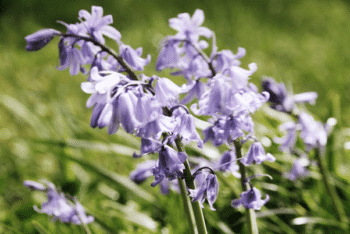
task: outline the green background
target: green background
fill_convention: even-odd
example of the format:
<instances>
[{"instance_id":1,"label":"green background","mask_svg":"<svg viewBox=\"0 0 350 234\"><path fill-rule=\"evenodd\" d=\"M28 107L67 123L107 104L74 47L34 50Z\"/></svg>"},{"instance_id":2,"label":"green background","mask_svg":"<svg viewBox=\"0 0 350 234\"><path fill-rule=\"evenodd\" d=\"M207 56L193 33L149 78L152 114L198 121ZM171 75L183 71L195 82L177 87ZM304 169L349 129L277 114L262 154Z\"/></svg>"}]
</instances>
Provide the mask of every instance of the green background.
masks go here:
<instances>
[{"instance_id":1,"label":"green background","mask_svg":"<svg viewBox=\"0 0 350 234\"><path fill-rule=\"evenodd\" d=\"M319 121L325 122L329 117L335 117L338 121L329 151L329 168L346 186L349 181L349 154L350 118L350 5L348 1L285 0L253 1L246 0L236 1L88 1L35 1L21 0L4 2L1 8L0 35L0 195L0 232L37 233L39 226L54 233L56 229L74 233L81 230L73 226L54 226L45 215L36 215L31 206L45 199L38 193L31 193L21 184L24 179L38 180L44 177L66 190L78 196L82 203L100 219L105 221L96 230L119 229L128 233L145 232L140 223L134 222L123 213L128 209L146 214L174 233L182 233L187 228L177 225L182 219L182 211L174 211L180 201L174 194L170 200L158 195L158 188L149 188L150 181L142 187L152 196L160 199L161 207L154 210L148 201L139 201L137 196L113 180L113 176L104 174L81 163L74 163L70 157L77 157L105 169L125 176L136 167L134 161L130 156L139 144L137 140L120 131L116 135L108 136L106 129L89 129L91 110L84 108L88 96L81 91L80 84L86 78L82 75L71 77L67 70L62 72L55 70L58 63L57 39L40 51L30 53L25 51L25 36L43 28L53 28L64 31L64 27L55 21L59 20L69 23L76 23L79 9L91 10L92 5L103 6L105 15L112 14L114 21L113 26L121 32L123 42L136 48L143 47L143 54L152 54L152 61L145 71L148 75L153 74L159 43L166 35L175 33L168 25L168 19L175 17L180 13L187 12L192 15L195 9L203 9L206 18L204 25L215 32L219 49L229 49L236 53L238 47L245 47L247 54L241 61L245 69L249 63L256 62L259 70L250 78L252 82L259 85L262 76L269 76L284 82L289 90L295 93L315 91L319 96L315 105L307 107ZM322 207L322 194L314 195L322 185L315 185L301 195L301 206L312 215L320 214L323 218L332 213L329 206ZM292 225L288 217L279 217L280 221L270 221L274 226L260 222L265 234L274 229L291 227L290 233L297 232L307 233L307 228L300 228ZM266 120L261 113L256 116L268 129L261 128L260 134L272 138L272 133L278 133L276 120ZM219 230L214 224L218 219L238 232L237 226L233 227L218 213L205 211L213 232ZM98 207L110 207L104 203L107 197L122 205L106 215ZM279 184L284 201L296 199L297 192L290 193ZM280 160L281 172L292 165L288 157ZM218 202L222 209L230 215L233 211ZM344 186L343 196L345 203L350 199ZM168 76L166 71L154 73L160 76ZM231 197L225 189L223 197Z\"/></svg>"}]
</instances>

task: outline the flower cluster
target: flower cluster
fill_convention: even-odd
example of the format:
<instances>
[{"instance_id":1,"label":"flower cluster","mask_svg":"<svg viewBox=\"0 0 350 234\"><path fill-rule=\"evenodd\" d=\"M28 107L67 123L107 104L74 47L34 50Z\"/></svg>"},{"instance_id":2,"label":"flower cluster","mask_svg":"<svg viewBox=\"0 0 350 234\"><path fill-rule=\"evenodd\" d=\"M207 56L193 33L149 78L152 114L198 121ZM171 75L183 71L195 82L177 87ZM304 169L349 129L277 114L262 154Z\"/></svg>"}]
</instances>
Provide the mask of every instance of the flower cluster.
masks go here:
<instances>
[{"instance_id":1,"label":"flower cluster","mask_svg":"<svg viewBox=\"0 0 350 234\"><path fill-rule=\"evenodd\" d=\"M40 213L45 213L50 216L53 216L53 220L59 220L64 223L71 223L79 225L83 223L90 223L94 221L94 216L87 216L83 207L77 200L78 199L73 198L74 203L68 199L66 195L61 192L58 192L56 186L50 182L45 181L45 185L34 181L25 180L24 183L25 186L34 190L46 192L47 198L48 200L42 204L41 209L34 205L34 210Z\"/></svg>"},{"instance_id":2,"label":"flower cluster","mask_svg":"<svg viewBox=\"0 0 350 234\"><path fill-rule=\"evenodd\" d=\"M301 154L296 151L296 145L298 137L299 136L305 146L305 151L308 152L312 149L320 149L326 147L328 136L332 129L335 123L335 119L332 118L325 124L315 120L310 114L303 110L299 110L296 104L299 103L307 103L314 104L318 94L314 92L308 92L294 95L288 92L287 91L284 84L275 82L272 78L265 78L262 82L262 86L265 91L269 92L270 96L269 102L270 102L272 108L282 112L285 112L297 120L294 121L286 122L280 125L280 130L286 132L286 135L281 138L275 138L274 141L280 145L279 149L282 151L286 151L290 153ZM310 164L306 154L302 154L299 158L295 160L292 168L289 174L286 177L293 181L308 175L308 171L306 167Z\"/></svg>"},{"instance_id":3,"label":"flower cluster","mask_svg":"<svg viewBox=\"0 0 350 234\"><path fill-rule=\"evenodd\" d=\"M81 84L81 90L90 95L85 106L92 108L91 127L107 128L109 134L115 134L121 126L127 133L141 138L141 154L134 153L135 158L151 153L158 154L158 159L141 164L131 175L131 179L140 184L153 174L155 179L151 186L159 185L166 194L169 183L187 177L194 177L198 184L197 189L188 189L193 201L199 201L201 205L206 198L212 210L218 193L218 181L214 173L206 174L202 172L192 175L185 171L185 164L190 157L178 147L178 153L172 145L187 144L194 141L201 149L204 142L211 141L216 146L225 144L233 149L224 153L220 162L219 171L230 171L238 178L246 176L238 173L239 167L235 160L241 160L243 167L276 159L270 154L265 152L261 143L256 142L252 144L248 153L244 158L237 159L232 146L233 142L241 138L249 139L254 137L254 124L251 115L271 98L268 91L259 92L256 86L248 81L257 69L257 65L253 63L249 64L247 69L241 68L239 59L245 55L245 49L239 47L236 54L228 50L218 51L214 33L206 27L201 26L204 20L203 11L197 9L192 17L187 13L180 14L175 18L169 20L170 27L177 31L176 35L168 36L162 41L159 55L156 64L156 70L162 70L168 68L173 69L172 75L185 77L186 83L180 87L166 77L150 76L143 74L144 67L150 63L150 55L142 58L142 48L135 49L123 43L119 31L111 26L113 20L111 15L103 16L103 8L92 5L91 13L83 9L79 13L79 23L71 24L61 22L67 29L66 34L53 29L44 29L26 37L28 51L40 50L55 37L59 37L59 70L69 69L71 76L81 72L87 75L87 80ZM204 141L196 130L195 118L192 114L211 117L212 125L203 131ZM112 39L118 46L118 54L105 45L105 37ZM209 40L212 40L211 53L208 57L202 50L209 48ZM190 108L185 107L187 103L192 103ZM57 198L62 196L57 192ZM50 191L56 191L53 187Z\"/></svg>"}]
</instances>

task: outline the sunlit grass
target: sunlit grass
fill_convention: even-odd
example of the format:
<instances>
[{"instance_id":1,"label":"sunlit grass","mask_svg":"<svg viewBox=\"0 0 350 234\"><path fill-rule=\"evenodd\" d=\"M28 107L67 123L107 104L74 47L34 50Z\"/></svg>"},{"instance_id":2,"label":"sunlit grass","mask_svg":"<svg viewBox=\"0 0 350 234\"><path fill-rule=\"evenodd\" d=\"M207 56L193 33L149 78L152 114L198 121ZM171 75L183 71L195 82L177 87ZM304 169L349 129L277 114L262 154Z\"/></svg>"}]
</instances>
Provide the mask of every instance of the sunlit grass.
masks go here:
<instances>
[{"instance_id":1,"label":"sunlit grass","mask_svg":"<svg viewBox=\"0 0 350 234\"><path fill-rule=\"evenodd\" d=\"M57 71L58 60L57 39L40 51L31 53L25 51L24 36L48 25L54 28L56 18L49 22L37 22L28 12L19 20L7 16L1 19L2 37L0 41L0 166L0 233L57 233L84 233L83 229L77 226L51 222L45 215L36 213L32 208L34 204L39 204L45 199L42 195L28 191L22 184L24 179L36 180L46 178L77 197L97 221L91 225L93 233L186 233L187 224L183 219L181 199L174 192L166 196L161 195L158 188L150 187L151 179L139 187L132 183L128 188L127 176L142 159L132 159L132 151L138 149L139 140L120 131L111 137L105 129L90 129L91 111L84 106L88 96L81 91L79 84L87 78L82 75L71 77L68 71ZM244 47L248 53L242 61L243 68L252 62L257 62L258 70L252 77L252 82L258 85L262 76L271 76L293 88L294 93L316 91L319 95L316 106L306 106L320 120L325 121L330 117L336 117L338 121L329 148L330 169L335 176L334 181L348 215L350 211L348 201L350 197L349 183L350 143L350 74L349 70L350 52L350 6L344 1L266 1L218 1L214 3L188 3L181 8L175 1L159 6L160 1L137 3L126 1L117 6L114 1L105 11L114 15L114 26L121 30L123 42L134 47L143 47L143 54L152 54L152 64L146 68L145 73L151 75L154 69L159 43L164 36L175 32L168 27L168 19L182 12L193 13L196 8L204 9L206 17L205 25L215 31L219 48L236 51L238 47ZM274 177L273 181L263 179L259 187L270 194L271 200L258 215L258 223L262 233L331 233L342 233L333 217L331 204L327 198L317 167L312 165L310 178L294 183L284 178L282 174L291 169L292 157L278 152L272 139L275 135L282 136L276 127L288 117L269 111L267 107L255 114L257 135L270 141L271 146L267 148L277 159L277 163L267 163L264 168ZM224 175L221 179L221 191L216 205L217 211L204 210L208 225L209 233L242 233L244 218L239 210L231 208L230 201L239 195L234 192L240 182L231 175ZM80 7L77 3L74 15L66 18L75 18ZM145 195L142 199L136 193L143 190ZM169 76L167 70L156 75ZM189 149L189 154L198 155L197 151ZM232 188L224 186L226 181Z\"/></svg>"}]
</instances>

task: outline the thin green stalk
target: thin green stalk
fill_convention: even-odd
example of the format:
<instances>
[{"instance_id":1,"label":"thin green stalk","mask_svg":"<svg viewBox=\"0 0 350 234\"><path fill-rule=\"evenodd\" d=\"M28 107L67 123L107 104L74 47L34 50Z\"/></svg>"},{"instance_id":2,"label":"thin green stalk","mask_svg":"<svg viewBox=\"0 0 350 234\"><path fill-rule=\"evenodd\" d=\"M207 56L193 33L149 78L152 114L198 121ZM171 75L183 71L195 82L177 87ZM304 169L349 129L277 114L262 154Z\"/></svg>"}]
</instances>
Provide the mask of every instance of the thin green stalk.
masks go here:
<instances>
[{"instance_id":1,"label":"thin green stalk","mask_svg":"<svg viewBox=\"0 0 350 234\"><path fill-rule=\"evenodd\" d=\"M246 208L247 227L250 234L258 234L258 229L256 217L254 209L250 209ZM244 165L242 164L240 160L238 160L239 170L240 168L241 179L241 183L243 191L248 191L248 185L246 182L246 169ZM238 139L234 141L234 143L236 151L236 155L237 159L238 159L242 158L242 154L241 149L242 149L242 145L239 139Z\"/></svg>"},{"instance_id":2,"label":"thin green stalk","mask_svg":"<svg viewBox=\"0 0 350 234\"><path fill-rule=\"evenodd\" d=\"M80 220L82 226L86 233L87 234L92 234L92 233L89 227L88 226L83 220L81 216L80 212L77 212L79 220Z\"/></svg>"},{"instance_id":3,"label":"thin green stalk","mask_svg":"<svg viewBox=\"0 0 350 234\"><path fill-rule=\"evenodd\" d=\"M181 192L182 199L184 204L184 209L188 219L191 231L192 234L198 234L196 223L194 215L192 208L191 200L187 194L187 191L185 183L181 178L178 178L179 185Z\"/></svg>"},{"instance_id":4,"label":"thin green stalk","mask_svg":"<svg viewBox=\"0 0 350 234\"><path fill-rule=\"evenodd\" d=\"M197 229L199 234L207 234L207 230L203 213L199 201L195 201L197 202L192 202L192 209L195 219ZM187 159L184 163L185 168L184 170L185 182L187 186L187 188L191 189L195 189L195 186L193 177L191 173L189 163ZM180 137L177 137L175 141L177 148L179 152L184 152L184 148Z\"/></svg>"},{"instance_id":5,"label":"thin green stalk","mask_svg":"<svg viewBox=\"0 0 350 234\"><path fill-rule=\"evenodd\" d=\"M342 224L343 229L348 227L348 220L346 215L341 201L337 194L334 186L331 180L329 173L328 173L323 154L324 151L318 147L316 148L315 149L315 156L322 175L322 179L328 194L332 197L331 198L335 211L335 214L337 218Z\"/></svg>"}]
</instances>

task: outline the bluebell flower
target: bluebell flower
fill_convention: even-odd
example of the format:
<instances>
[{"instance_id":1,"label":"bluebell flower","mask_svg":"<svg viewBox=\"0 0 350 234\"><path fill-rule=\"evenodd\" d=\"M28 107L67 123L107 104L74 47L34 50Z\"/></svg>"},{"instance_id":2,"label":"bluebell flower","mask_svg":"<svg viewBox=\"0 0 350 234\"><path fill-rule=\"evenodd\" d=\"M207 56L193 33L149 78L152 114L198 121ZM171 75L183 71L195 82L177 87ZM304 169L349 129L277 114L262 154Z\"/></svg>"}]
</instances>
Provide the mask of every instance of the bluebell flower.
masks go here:
<instances>
[{"instance_id":1,"label":"bluebell flower","mask_svg":"<svg viewBox=\"0 0 350 234\"><path fill-rule=\"evenodd\" d=\"M170 180L174 180L178 177L183 177L183 172L181 171L185 168L183 164L187 158L187 154L183 152L177 152L169 146L165 145L166 146L163 146L159 153L159 158L157 164L157 165L153 170L153 174L155 177L155 181L150 185L153 186L153 187L160 183L164 178L166 178Z\"/></svg>"},{"instance_id":2,"label":"bluebell flower","mask_svg":"<svg viewBox=\"0 0 350 234\"><path fill-rule=\"evenodd\" d=\"M193 199L192 198L192 202L199 201L200 204L203 209L203 203L207 198L211 210L215 210L214 206L213 205L217 198L219 185L216 175L203 173L204 172L200 171L195 174L197 174L195 178L197 184L196 189L189 189L190 195Z\"/></svg>"},{"instance_id":3,"label":"bluebell flower","mask_svg":"<svg viewBox=\"0 0 350 234\"><path fill-rule=\"evenodd\" d=\"M152 153L158 151L162 145L163 144L159 141L153 139L147 138L141 138L141 154L138 154L134 153L133 156L135 158L137 158L149 153Z\"/></svg>"},{"instance_id":4,"label":"bluebell flower","mask_svg":"<svg viewBox=\"0 0 350 234\"><path fill-rule=\"evenodd\" d=\"M81 51L74 47L66 47L62 38L59 43L59 58L60 66L56 68L59 70L64 70L69 67L70 67L70 73L73 77L73 75L77 75L80 71L84 71L82 67L85 63L84 57L81 53Z\"/></svg>"},{"instance_id":5,"label":"bluebell flower","mask_svg":"<svg viewBox=\"0 0 350 234\"><path fill-rule=\"evenodd\" d=\"M186 112L183 108L179 107L180 108L176 108L173 112L173 115L175 119L176 125L175 125L173 134L174 138L179 134L180 134L183 140L183 143L186 144L191 141L193 141L197 142L198 147L201 148L203 147L203 142L198 133L195 126L194 117L190 114Z\"/></svg>"},{"instance_id":6,"label":"bluebell flower","mask_svg":"<svg viewBox=\"0 0 350 234\"><path fill-rule=\"evenodd\" d=\"M224 143L232 143L236 139L247 134L252 134L254 129L253 130L254 124L250 115L246 113L242 112L234 116L221 116L214 121L214 125L204 130L203 129L204 138L204 142L211 141L214 146L218 146Z\"/></svg>"},{"instance_id":7,"label":"bluebell flower","mask_svg":"<svg viewBox=\"0 0 350 234\"><path fill-rule=\"evenodd\" d=\"M144 162L137 165L136 169L130 173L130 179L134 181L135 183L140 184L153 175L152 170L156 165L156 161L154 160L148 160Z\"/></svg>"},{"instance_id":8,"label":"bluebell flower","mask_svg":"<svg viewBox=\"0 0 350 234\"><path fill-rule=\"evenodd\" d=\"M177 46L174 46L179 44L179 42L174 40L169 40L165 39L166 43L165 41L164 45L163 45L158 57L156 64L156 69L159 71L164 69L165 68L177 68L180 60L180 57Z\"/></svg>"},{"instance_id":9,"label":"bluebell flower","mask_svg":"<svg viewBox=\"0 0 350 234\"><path fill-rule=\"evenodd\" d=\"M286 122L279 126L279 128L281 131L285 131L287 132L286 135L280 138L276 137L274 138L274 142L280 144L279 150L282 151L287 151L291 152L295 146L297 138L297 134L298 126L295 122Z\"/></svg>"},{"instance_id":10,"label":"bluebell flower","mask_svg":"<svg viewBox=\"0 0 350 234\"><path fill-rule=\"evenodd\" d=\"M241 178L241 174L239 172L239 167L236 160L237 160L237 158L235 152L236 151L231 150L229 151L225 151L220 159L219 164L219 170L223 172L229 171L237 178Z\"/></svg>"},{"instance_id":11,"label":"bluebell flower","mask_svg":"<svg viewBox=\"0 0 350 234\"><path fill-rule=\"evenodd\" d=\"M196 80L196 81L191 80L187 85L183 85L182 87L183 89L182 93L187 93L187 95L182 99L180 103L182 104L186 104L192 101L192 99L196 97L198 101L199 100L200 100L202 96L202 95L205 91L205 84L203 84L200 80Z\"/></svg>"},{"instance_id":12,"label":"bluebell flower","mask_svg":"<svg viewBox=\"0 0 350 234\"><path fill-rule=\"evenodd\" d=\"M297 180L299 178L303 178L309 175L309 172L307 168L305 167L309 165L309 160L305 157L301 157L303 158L299 158L294 161L291 171L287 174L287 178L293 181Z\"/></svg>"},{"instance_id":13,"label":"bluebell flower","mask_svg":"<svg viewBox=\"0 0 350 234\"><path fill-rule=\"evenodd\" d=\"M119 53L122 58L135 70L137 70L142 71L147 64L149 64L151 58L150 54L149 56L148 54L146 59L141 58L142 53L142 49L141 47L135 50L131 47L128 45L121 44L119 47Z\"/></svg>"},{"instance_id":14,"label":"bluebell flower","mask_svg":"<svg viewBox=\"0 0 350 234\"><path fill-rule=\"evenodd\" d=\"M42 29L32 34L25 37L26 43L27 41L26 50L29 51L35 51L39 50L49 43L54 37L61 34L62 33L58 31L53 29Z\"/></svg>"},{"instance_id":15,"label":"bluebell flower","mask_svg":"<svg viewBox=\"0 0 350 234\"><path fill-rule=\"evenodd\" d=\"M157 119L151 121L141 126L137 129L136 136L147 138L153 137L155 139L160 139L162 133L165 132L171 132L174 130L175 124L172 117L165 116L163 115L159 115Z\"/></svg>"},{"instance_id":16,"label":"bluebell flower","mask_svg":"<svg viewBox=\"0 0 350 234\"><path fill-rule=\"evenodd\" d=\"M242 158L241 161L245 166L248 166L252 164L252 163L259 164L267 160L268 161L272 162L276 160L274 156L273 156L269 153L265 154L265 151L263 145L259 142L254 142L250 147L248 152L245 157Z\"/></svg>"},{"instance_id":17,"label":"bluebell flower","mask_svg":"<svg viewBox=\"0 0 350 234\"><path fill-rule=\"evenodd\" d=\"M192 19L188 13L183 13L179 14L177 18L170 18L169 23L170 27L178 31L178 32L175 37L181 40L187 40L191 42L192 43L196 43L198 40L199 36L204 36L208 38L210 38L211 37L213 33L208 28L199 26L203 23L204 19L204 14L202 10L197 9L194 13L192 17Z\"/></svg>"},{"instance_id":18,"label":"bluebell flower","mask_svg":"<svg viewBox=\"0 0 350 234\"><path fill-rule=\"evenodd\" d=\"M117 117L125 131L131 134L133 134L138 128L140 124L140 123L137 119L135 114L135 110L137 101L137 97L134 93L130 91L131 92L125 92L119 95L117 99L118 103L116 109L117 107L116 113L117 111Z\"/></svg>"},{"instance_id":19,"label":"bluebell flower","mask_svg":"<svg viewBox=\"0 0 350 234\"><path fill-rule=\"evenodd\" d=\"M313 117L310 115L304 112L303 112L299 114L299 123L301 124L301 128L300 137L301 137L308 148L324 147L326 145L327 141L327 133L325 128L320 121L315 121Z\"/></svg>"},{"instance_id":20,"label":"bluebell flower","mask_svg":"<svg viewBox=\"0 0 350 234\"><path fill-rule=\"evenodd\" d=\"M279 111L286 112L288 113L293 111L296 102L297 103L307 103L314 104L317 97L318 96L316 92L307 92L293 95L292 93L287 92L287 90L284 84L283 83L279 83L275 82L272 78L267 77L263 79L262 84L262 88L270 94L269 102L271 103L271 107Z\"/></svg>"},{"instance_id":21,"label":"bluebell flower","mask_svg":"<svg viewBox=\"0 0 350 234\"><path fill-rule=\"evenodd\" d=\"M259 108L268 100L269 96L268 92L258 93L256 87L252 84L248 82L249 76L256 71L256 64L250 64L250 70L246 70L238 67L232 67L224 73L218 73L211 79L208 85L208 89L202 95L198 103L199 109L196 103L191 106L191 110L197 115L236 115L242 112L248 112L253 113Z\"/></svg>"},{"instance_id":22,"label":"bluebell flower","mask_svg":"<svg viewBox=\"0 0 350 234\"><path fill-rule=\"evenodd\" d=\"M158 78L158 79L155 86L155 96L158 102L162 104L162 106L166 106L171 107L179 102L179 93L183 90L173 82L167 78Z\"/></svg>"},{"instance_id":23,"label":"bluebell flower","mask_svg":"<svg viewBox=\"0 0 350 234\"><path fill-rule=\"evenodd\" d=\"M78 225L82 224L81 223L80 217L84 223L90 223L94 221L94 216L87 216L83 207L74 197L74 204L69 200L66 197L63 193L58 192L55 186L51 182L45 181L46 187L42 184L32 181L28 181L24 181L24 185L32 189L41 191L45 191L47 196L47 201L43 203L40 209L36 206L34 206L34 210L40 213L45 213L48 215L53 216L53 220L59 220L65 223L73 223Z\"/></svg>"},{"instance_id":24,"label":"bluebell flower","mask_svg":"<svg viewBox=\"0 0 350 234\"><path fill-rule=\"evenodd\" d=\"M224 117L222 118L220 118L216 121L215 122L213 126L209 127L204 130L203 131L204 138L204 142L211 141L214 146L218 146L226 142L227 142L227 136L225 133L224 127L226 122Z\"/></svg>"},{"instance_id":25,"label":"bluebell flower","mask_svg":"<svg viewBox=\"0 0 350 234\"><path fill-rule=\"evenodd\" d=\"M41 191L46 191L47 187L42 184L34 181L26 180L23 182L25 186L31 189Z\"/></svg>"},{"instance_id":26,"label":"bluebell flower","mask_svg":"<svg viewBox=\"0 0 350 234\"><path fill-rule=\"evenodd\" d=\"M245 49L240 47L238 50L237 54L233 54L232 51L228 50L223 50L219 52L215 53L211 55L212 59L216 58L212 62L214 67L217 72L221 72L227 69L229 69L233 66L239 66L241 61L237 60L243 57L244 57L246 52Z\"/></svg>"},{"instance_id":27,"label":"bluebell flower","mask_svg":"<svg viewBox=\"0 0 350 234\"><path fill-rule=\"evenodd\" d=\"M84 10L80 10L79 13L79 18L82 22L83 26L87 31L88 34L95 40L103 44L105 43L105 38L104 40L103 35L105 35L118 42L120 41L121 36L120 32L113 27L108 25L112 23L113 23L113 19L111 15L103 16L103 8L98 6L92 6L91 9L91 15L88 11Z\"/></svg>"},{"instance_id":28,"label":"bluebell flower","mask_svg":"<svg viewBox=\"0 0 350 234\"><path fill-rule=\"evenodd\" d=\"M260 210L262 206L266 204L269 200L269 194L268 196L267 194L265 199L261 199L261 193L257 188L253 187L247 191L243 192L240 196L242 198L232 200L231 205L233 207L237 207L241 205L248 209Z\"/></svg>"}]
</instances>

